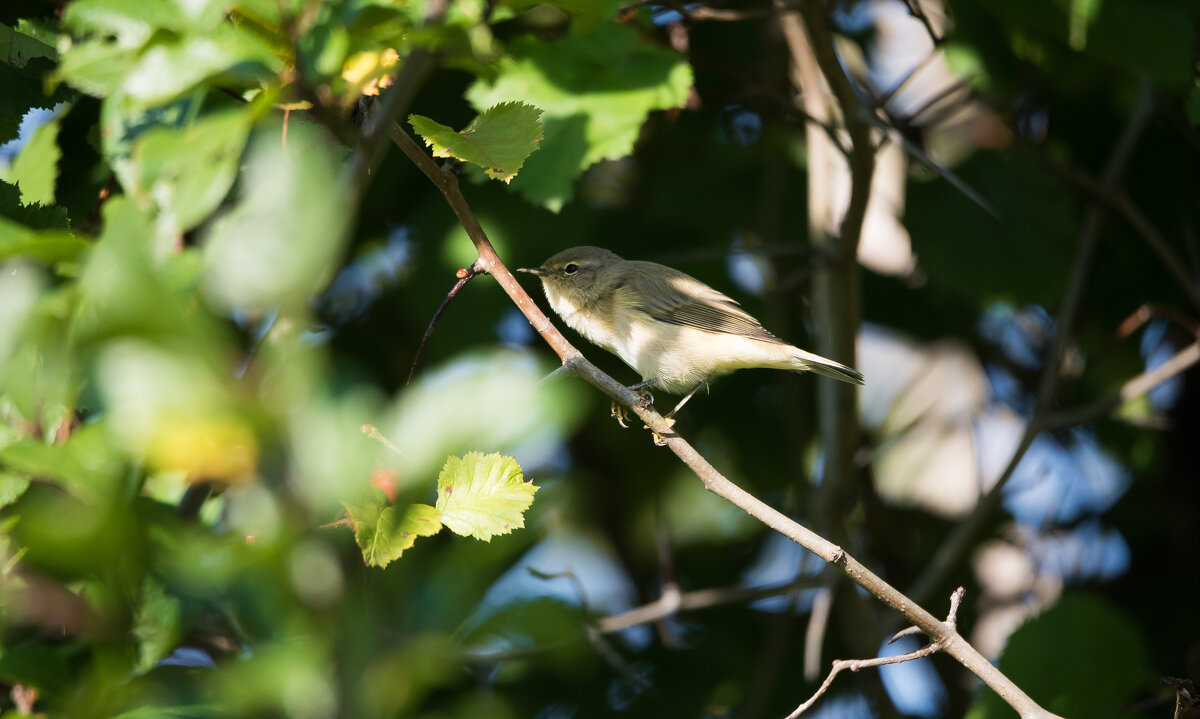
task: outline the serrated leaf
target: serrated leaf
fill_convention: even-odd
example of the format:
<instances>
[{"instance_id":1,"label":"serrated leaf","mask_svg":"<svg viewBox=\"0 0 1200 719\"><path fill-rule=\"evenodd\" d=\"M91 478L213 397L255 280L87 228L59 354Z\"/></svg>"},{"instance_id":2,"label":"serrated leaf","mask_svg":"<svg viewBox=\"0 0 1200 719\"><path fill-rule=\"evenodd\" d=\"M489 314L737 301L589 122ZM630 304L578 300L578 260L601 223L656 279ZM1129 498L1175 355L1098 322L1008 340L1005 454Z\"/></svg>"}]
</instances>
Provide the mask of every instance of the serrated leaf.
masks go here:
<instances>
[{"instance_id":1,"label":"serrated leaf","mask_svg":"<svg viewBox=\"0 0 1200 719\"><path fill-rule=\"evenodd\" d=\"M469 88L465 96L478 111L505 101L524 101L542 108L545 138L538 153L532 156L512 186L528 200L557 212L573 196L573 183L590 165L605 159L614 159L629 155L650 111L684 106L692 83L692 70L683 56L647 41L634 28L604 23L591 32L574 34L549 42L527 37L518 38L509 45L510 55L501 60L495 81L479 80Z\"/></svg>"},{"instance_id":2,"label":"serrated leaf","mask_svg":"<svg viewBox=\"0 0 1200 719\"><path fill-rule=\"evenodd\" d=\"M385 567L414 545L417 537L432 536L441 530L442 525L436 508L423 504L413 504L402 510L381 501L348 507L348 512L351 520L356 541L362 551L365 563L371 566Z\"/></svg>"},{"instance_id":3,"label":"serrated leaf","mask_svg":"<svg viewBox=\"0 0 1200 719\"><path fill-rule=\"evenodd\" d=\"M531 483L523 481L522 469L513 458L494 453L471 452L463 457L449 457L438 478L438 494L436 506L443 524L456 533L487 541L493 536L510 533L514 528L524 527L524 512L531 504L538 488Z\"/></svg>"},{"instance_id":4,"label":"serrated leaf","mask_svg":"<svg viewBox=\"0 0 1200 719\"><path fill-rule=\"evenodd\" d=\"M434 157L451 157L480 166L490 178L511 182L526 160L538 147L544 135L540 118L541 110L531 105L516 101L501 103L485 110L461 133L423 116L410 114L409 121L413 128L433 151Z\"/></svg>"},{"instance_id":5,"label":"serrated leaf","mask_svg":"<svg viewBox=\"0 0 1200 719\"><path fill-rule=\"evenodd\" d=\"M57 141L60 125L58 118L53 118L36 128L12 164L7 180L19 186L21 193L21 202L26 205L53 205L55 201L55 187L58 175L58 164L61 154Z\"/></svg>"}]
</instances>

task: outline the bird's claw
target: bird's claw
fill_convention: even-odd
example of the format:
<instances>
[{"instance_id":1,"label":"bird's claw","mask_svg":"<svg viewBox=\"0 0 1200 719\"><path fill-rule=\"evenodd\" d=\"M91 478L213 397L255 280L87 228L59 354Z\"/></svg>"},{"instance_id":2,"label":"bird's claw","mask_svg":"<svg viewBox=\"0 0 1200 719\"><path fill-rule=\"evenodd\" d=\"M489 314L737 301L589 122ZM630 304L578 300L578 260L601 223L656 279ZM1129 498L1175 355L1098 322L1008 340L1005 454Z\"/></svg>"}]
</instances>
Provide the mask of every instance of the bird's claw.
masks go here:
<instances>
[{"instance_id":1,"label":"bird's claw","mask_svg":"<svg viewBox=\"0 0 1200 719\"><path fill-rule=\"evenodd\" d=\"M641 408L644 409L648 408L654 404L654 397L652 393L644 389L634 389L633 391L635 395L637 395L639 399L638 403Z\"/></svg>"},{"instance_id":2,"label":"bird's claw","mask_svg":"<svg viewBox=\"0 0 1200 719\"><path fill-rule=\"evenodd\" d=\"M611 407L611 416L616 419L619 425L623 428L629 428L625 421L629 418L626 408L614 400Z\"/></svg>"},{"instance_id":3,"label":"bird's claw","mask_svg":"<svg viewBox=\"0 0 1200 719\"><path fill-rule=\"evenodd\" d=\"M652 437L653 441L656 446L665 446L666 442L663 435L656 431L652 431ZM674 418L668 416L664 418L668 430L672 429L676 421ZM671 437L676 435L673 432L665 436ZM645 428L649 429L648 424Z\"/></svg>"}]
</instances>

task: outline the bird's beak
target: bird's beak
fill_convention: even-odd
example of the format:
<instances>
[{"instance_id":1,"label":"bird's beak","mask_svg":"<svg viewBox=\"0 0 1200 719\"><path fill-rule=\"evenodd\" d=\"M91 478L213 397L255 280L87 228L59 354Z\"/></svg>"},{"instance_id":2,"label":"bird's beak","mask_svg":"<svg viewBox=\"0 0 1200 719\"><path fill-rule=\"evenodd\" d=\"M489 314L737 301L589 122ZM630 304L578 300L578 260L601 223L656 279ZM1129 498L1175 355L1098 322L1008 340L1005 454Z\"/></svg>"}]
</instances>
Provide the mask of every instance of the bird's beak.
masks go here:
<instances>
[{"instance_id":1,"label":"bird's beak","mask_svg":"<svg viewBox=\"0 0 1200 719\"><path fill-rule=\"evenodd\" d=\"M542 267L537 267L535 268L518 268L517 271L520 272L532 274L539 276L539 277L544 276L548 273L546 269Z\"/></svg>"}]
</instances>

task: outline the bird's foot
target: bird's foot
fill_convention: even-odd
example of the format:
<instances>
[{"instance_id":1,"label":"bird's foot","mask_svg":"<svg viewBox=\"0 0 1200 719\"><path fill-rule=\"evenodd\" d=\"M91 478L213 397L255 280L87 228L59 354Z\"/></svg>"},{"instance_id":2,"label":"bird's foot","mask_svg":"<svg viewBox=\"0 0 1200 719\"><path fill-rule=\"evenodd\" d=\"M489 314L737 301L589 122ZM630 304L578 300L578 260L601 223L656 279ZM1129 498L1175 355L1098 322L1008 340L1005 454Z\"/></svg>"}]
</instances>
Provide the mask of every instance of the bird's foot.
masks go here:
<instances>
[{"instance_id":1,"label":"bird's foot","mask_svg":"<svg viewBox=\"0 0 1200 719\"><path fill-rule=\"evenodd\" d=\"M628 428L626 421L629 417L628 413L624 406L613 400L611 407L611 416L616 419L619 425L623 428Z\"/></svg>"},{"instance_id":2,"label":"bird's foot","mask_svg":"<svg viewBox=\"0 0 1200 719\"><path fill-rule=\"evenodd\" d=\"M652 437L653 441L656 446L665 446L666 444L664 437L671 437L678 436L672 432L669 434L661 434L658 432L652 430ZM668 416L664 418L667 424L667 428L668 430L672 429L676 421L673 417ZM649 428L647 425L645 428Z\"/></svg>"}]
</instances>

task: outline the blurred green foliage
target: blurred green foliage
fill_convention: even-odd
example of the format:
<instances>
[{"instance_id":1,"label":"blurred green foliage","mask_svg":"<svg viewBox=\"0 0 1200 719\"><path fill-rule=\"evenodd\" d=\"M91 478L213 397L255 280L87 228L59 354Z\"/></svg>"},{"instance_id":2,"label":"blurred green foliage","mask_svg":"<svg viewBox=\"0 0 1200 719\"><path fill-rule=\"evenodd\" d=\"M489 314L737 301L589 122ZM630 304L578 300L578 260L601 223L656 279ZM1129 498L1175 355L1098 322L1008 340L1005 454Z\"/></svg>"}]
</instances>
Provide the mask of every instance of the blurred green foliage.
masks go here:
<instances>
[{"instance_id":1,"label":"blurred green foliage","mask_svg":"<svg viewBox=\"0 0 1200 719\"><path fill-rule=\"evenodd\" d=\"M36 690L33 712L74 717L778 716L806 698L801 650L811 593L792 597L796 614L738 602L609 635L587 622L657 598L664 585L690 590L732 586L751 576L785 582L815 571L809 557L778 551L766 530L706 492L639 428L618 429L603 398L573 379L546 379L554 360L489 277L473 279L442 318L413 384L403 386L427 322L473 250L435 187L397 152L388 152L360 202L349 183L362 117L416 48L437 57L411 108L423 137L512 184L465 166L461 184L505 262L525 267L579 243L669 263L730 292L777 334L804 344L809 324L806 154L783 42L766 2L735 22L686 21L670 7L599 0L454 2L440 23L424 24L427 4L369 0L10 0L0 11L0 144L0 190L0 681L5 717L28 710L10 689ZM950 338L1012 383L1016 413L1038 377L979 331L989 307L1058 309L1089 192L1063 175L1099 176L1145 81L1153 89L1154 111L1123 181L1122 196L1161 232L1195 283L1200 186L1196 33L1200 9L1193 1L950 2L946 56L967 78L986 120L970 126L951 170L999 211L994 219L953 186L910 164L900 202L919 272L863 275L864 319L917 343ZM1047 707L1070 715L1169 716L1169 704L1154 704L1155 676L1200 673L1200 622L1188 578L1200 545L1195 372L1170 407L1138 410L1151 427L1101 421L1094 436L1133 475L1129 491L1100 515L1127 543L1129 565L1108 575L1053 574L1076 589L1014 636L999 665ZM680 416L681 431L733 480L804 521L819 467L812 378L747 371L722 380ZM1147 354L1116 328L1145 302L1192 322L1197 309L1129 222L1109 214L1084 299L1085 310L1056 407L1098 399L1146 366ZM881 499L866 460L844 513L858 557L902 589L921 573L955 520ZM1003 716L1008 708L964 683L951 662L936 664L944 696L926 714ZM995 598L966 556L940 589L969 585L959 625L969 635ZM852 637L892 618L876 604L869 622L845 609L838 594L823 657L845 656ZM847 4L845 38L869 50L877 38L854 25L872 3ZM904 128L916 143L938 148L944 126L914 122ZM989 527L991 540L1033 531L1005 516ZM614 357L582 348L622 382L636 379ZM863 680L874 713L896 716L886 694ZM1163 330L1168 347L1191 341L1186 321ZM1003 602L1044 603L1041 584ZM864 458L895 438L866 435ZM1072 530L1050 512L1039 530ZM1037 311L1008 313L1033 327Z\"/></svg>"}]
</instances>

